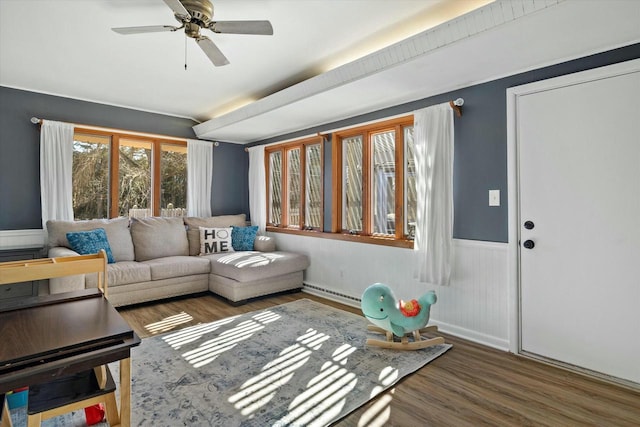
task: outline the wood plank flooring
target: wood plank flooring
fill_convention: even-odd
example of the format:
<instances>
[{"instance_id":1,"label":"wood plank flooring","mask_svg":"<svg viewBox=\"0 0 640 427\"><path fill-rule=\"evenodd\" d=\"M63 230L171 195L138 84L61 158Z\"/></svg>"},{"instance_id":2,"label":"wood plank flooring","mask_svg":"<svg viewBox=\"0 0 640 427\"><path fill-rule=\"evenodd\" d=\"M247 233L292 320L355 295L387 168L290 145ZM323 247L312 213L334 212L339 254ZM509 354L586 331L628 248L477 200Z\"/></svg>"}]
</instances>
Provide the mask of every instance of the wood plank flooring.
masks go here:
<instances>
[{"instance_id":1,"label":"wood plank flooring","mask_svg":"<svg viewBox=\"0 0 640 427\"><path fill-rule=\"evenodd\" d=\"M415 373L406 377L392 388L338 422L337 426L478 426L483 425L508 426L640 426L640 392L614 385L450 336L442 334L454 348ZM219 297L209 294L123 308L118 310L142 338L200 323L207 322L304 298L308 298L359 314L360 310L305 293L294 293L259 299L236 308Z\"/></svg>"}]
</instances>

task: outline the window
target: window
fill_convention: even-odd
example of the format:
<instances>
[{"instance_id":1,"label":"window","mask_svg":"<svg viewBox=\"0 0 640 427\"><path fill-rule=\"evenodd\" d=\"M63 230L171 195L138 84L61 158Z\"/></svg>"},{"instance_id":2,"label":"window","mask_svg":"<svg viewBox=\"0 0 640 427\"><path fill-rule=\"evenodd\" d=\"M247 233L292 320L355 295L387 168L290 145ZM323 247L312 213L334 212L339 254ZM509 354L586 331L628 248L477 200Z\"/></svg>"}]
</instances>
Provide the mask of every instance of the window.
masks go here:
<instances>
[{"instance_id":1,"label":"window","mask_svg":"<svg viewBox=\"0 0 640 427\"><path fill-rule=\"evenodd\" d=\"M270 183L269 188L269 201L268 201L270 208L269 210L268 223L273 225L278 226L282 223L282 193L281 189L282 173L282 151L276 151L274 152L268 153L269 165L268 169L270 172L266 175L269 177L268 182Z\"/></svg>"},{"instance_id":2,"label":"window","mask_svg":"<svg viewBox=\"0 0 640 427\"><path fill-rule=\"evenodd\" d=\"M318 237L356 241L411 248L415 232L416 210L415 150L413 134L413 115L338 131L332 134L332 191L331 232L313 234ZM324 198L323 191L324 173L322 136L265 147L265 162L267 182L267 225L271 231L301 233L307 230L324 231Z\"/></svg>"},{"instance_id":3,"label":"window","mask_svg":"<svg viewBox=\"0 0 640 427\"><path fill-rule=\"evenodd\" d=\"M164 143L161 146L161 173L160 194L161 216L182 216L186 214L187 192L187 147L183 145L179 145Z\"/></svg>"},{"instance_id":4,"label":"window","mask_svg":"<svg viewBox=\"0 0 640 427\"><path fill-rule=\"evenodd\" d=\"M342 145L343 151L342 157L343 161L342 170L343 170L342 193L342 229L354 232L358 232L362 230L362 211L363 207L362 192L362 153L363 149L362 140L362 136L354 136L356 137L345 138Z\"/></svg>"},{"instance_id":5,"label":"window","mask_svg":"<svg viewBox=\"0 0 640 427\"><path fill-rule=\"evenodd\" d=\"M187 179L186 140L163 139L151 136L110 132L76 127L73 152L73 205L75 219L86 219L122 216L138 217L151 216L183 216L186 212L186 183Z\"/></svg>"},{"instance_id":6,"label":"window","mask_svg":"<svg viewBox=\"0 0 640 427\"><path fill-rule=\"evenodd\" d=\"M265 156L267 183L267 199L268 225L272 227L303 230L322 230L323 222L323 137L315 137L307 139L271 146L265 148Z\"/></svg>"},{"instance_id":7,"label":"window","mask_svg":"<svg viewBox=\"0 0 640 427\"><path fill-rule=\"evenodd\" d=\"M323 168L322 155L323 151L321 142L305 146L306 153L305 172L305 223L309 228L322 230L323 226Z\"/></svg>"},{"instance_id":8,"label":"window","mask_svg":"<svg viewBox=\"0 0 640 427\"><path fill-rule=\"evenodd\" d=\"M111 140L110 136L81 134L75 133L73 146L72 185L72 197L74 217L79 220L108 217L109 183L109 164L110 158L109 151Z\"/></svg>"},{"instance_id":9,"label":"window","mask_svg":"<svg viewBox=\"0 0 640 427\"><path fill-rule=\"evenodd\" d=\"M152 142L125 138L120 138L118 150L118 216L128 216L135 211L135 216L139 216L141 212L146 213L150 213L152 209L152 191L151 182L152 150L153 146Z\"/></svg>"},{"instance_id":10,"label":"window","mask_svg":"<svg viewBox=\"0 0 640 427\"><path fill-rule=\"evenodd\" d=\"M398 240L411 239L414 233L416 206L415 169L413 137L413 117L409 116L366 126L348 129L333 134L334 163L333 168L334 180L339 183L333 195L333 232Z\"/></svg>"}]
</instances>

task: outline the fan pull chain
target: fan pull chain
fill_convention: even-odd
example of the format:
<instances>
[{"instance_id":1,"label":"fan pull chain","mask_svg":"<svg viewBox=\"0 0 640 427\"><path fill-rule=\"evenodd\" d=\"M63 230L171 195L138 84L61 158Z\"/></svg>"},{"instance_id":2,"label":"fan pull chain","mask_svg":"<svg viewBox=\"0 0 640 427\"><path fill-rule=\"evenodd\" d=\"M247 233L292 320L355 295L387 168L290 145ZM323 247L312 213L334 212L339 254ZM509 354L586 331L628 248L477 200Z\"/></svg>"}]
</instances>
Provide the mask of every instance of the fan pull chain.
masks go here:
<instances>
[{"instance_id":1,"label":"fan pull chain","mask_svg":"<svg viewBox=\"0 0 640 427\"><path fill-rule=\"evenodd\" d=\"M184 49L185 57L185 63L184 68L185 66L185 71L187 71L187 39L186 34L184 39L185 41L185 51Z\"/></svg>"}]
</instances>

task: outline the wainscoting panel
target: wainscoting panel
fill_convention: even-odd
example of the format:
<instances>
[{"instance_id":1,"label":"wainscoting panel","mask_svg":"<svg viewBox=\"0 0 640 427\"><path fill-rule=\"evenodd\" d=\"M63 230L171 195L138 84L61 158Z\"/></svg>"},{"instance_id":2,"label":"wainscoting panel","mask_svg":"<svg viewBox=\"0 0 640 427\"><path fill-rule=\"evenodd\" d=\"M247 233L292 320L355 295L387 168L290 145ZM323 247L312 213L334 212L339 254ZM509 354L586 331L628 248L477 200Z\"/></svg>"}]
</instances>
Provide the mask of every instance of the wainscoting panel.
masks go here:
<instances>
[{"instance_id":1,"label":"wainscoting panel","mask_svg":"<svg viewBox=\"0 0 640 427\"><path fill-rule=\"evenodd\" d=\"M41 229L26 229L22 230L0 230L0 249L5 249L23 246L30 246L43 245L45 240L45 232Z\"/></svg>"},{"instance_id":2,"label":"wainscoting panel","mask_svg":"<svg viewBox=\"0 0 640 427\"><path fill-rule=\"evenodd\" d=\"M415 298L426 291L435 289L439 301L433 306L431 319L442 331L500 349L508 350L508 325L507 247L505 243L484 242L465 240L454 240L455 261L451 284L447 286L439 286L422 283L413 278L414 255L412 250L407 249L278 233L268 233L276 242L278 249L306 253L312 262L305 274L305 291L357 306L364 289L371 284L379 282L389 285L398 298L407 299Z\"/></svg>"}]
</instances>

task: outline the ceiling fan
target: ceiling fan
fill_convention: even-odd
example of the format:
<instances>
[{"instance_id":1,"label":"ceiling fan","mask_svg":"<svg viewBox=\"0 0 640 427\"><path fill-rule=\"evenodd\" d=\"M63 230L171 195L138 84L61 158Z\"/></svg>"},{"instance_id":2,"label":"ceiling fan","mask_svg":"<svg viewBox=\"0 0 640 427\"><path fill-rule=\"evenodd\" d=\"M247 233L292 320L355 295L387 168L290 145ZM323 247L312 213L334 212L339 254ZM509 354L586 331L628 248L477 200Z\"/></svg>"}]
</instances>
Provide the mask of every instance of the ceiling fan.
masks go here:
<instances>
[{"instance_id":1,"label":"ceiling fan","mask_svg":"<svg viewBox=\"0 0 640 427\"><path fill-rule=\"evenodd\" d=\"M195 39L199 47L203 50L214 66L221 66L229 64L228 60L212 40L200 33L201 29L209 29L215 33L234 34L273 35L273 29L271 24L268 20L236 21L213 21L213 6L210 0L163 0L172 10L176 19L181 25L177 26L164 25L131 27L111 28L114 32L125 35L134 34L169 31L173 32L184 28L186 36Z\"/></svg>"}]
</instances>

